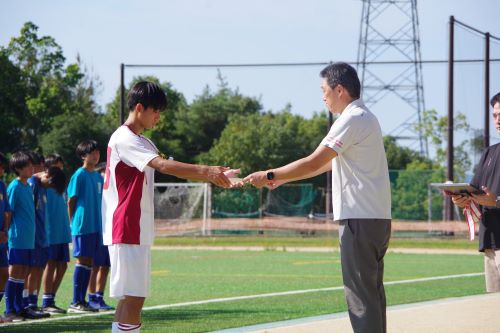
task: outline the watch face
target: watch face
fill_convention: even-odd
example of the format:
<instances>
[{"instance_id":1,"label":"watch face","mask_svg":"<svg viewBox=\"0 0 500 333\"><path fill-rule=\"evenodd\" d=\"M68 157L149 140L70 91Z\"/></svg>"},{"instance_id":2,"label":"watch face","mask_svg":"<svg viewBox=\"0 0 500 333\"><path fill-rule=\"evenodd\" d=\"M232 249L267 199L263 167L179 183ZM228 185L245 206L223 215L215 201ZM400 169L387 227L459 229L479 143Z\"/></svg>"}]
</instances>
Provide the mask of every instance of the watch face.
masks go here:
<instances>
[{"instance_id":1,"label":"watch face","mask_svg":"<svg viewBox=\"0 0 500 333\"><path fill-rule=\"evenodd\" d=\"M267 172L267 179L269 180L273 180L274 178L274 172Z\"/></svg>"}]
</instances>

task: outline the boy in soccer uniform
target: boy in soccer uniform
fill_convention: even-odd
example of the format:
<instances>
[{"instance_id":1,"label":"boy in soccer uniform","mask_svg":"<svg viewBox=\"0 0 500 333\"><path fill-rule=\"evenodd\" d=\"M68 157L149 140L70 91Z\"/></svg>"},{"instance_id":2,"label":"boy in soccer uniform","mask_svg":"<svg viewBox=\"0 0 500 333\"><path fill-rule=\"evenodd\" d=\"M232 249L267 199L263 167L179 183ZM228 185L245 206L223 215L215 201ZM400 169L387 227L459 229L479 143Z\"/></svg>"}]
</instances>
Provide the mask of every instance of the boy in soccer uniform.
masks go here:
<instances>
[{"instance_id":1,"label":"boy in soccer uniform","mask_svg":"<svg viewBox=\"0 0 500 333\"><path fill-rule=\"evenodd\" d=\"M7 254L8 230L10 222L11 214L7 198L6 187L4 183L1 179L4 175L5 169L8 165L8 161L2 153L0 153L0 302L4 296L5 286L9 277L8 272L8 261ZM7 319L0 316L0 323L8 321Z\"/></svg>"},{"instance_id":2,"label":"boy in soccer uniform","mask_svg":"<svg viewBox=\"0 0 500 333\"><path fill-rule=\"evenodd\" d=\"M40 313L40 317L49 317L50 313L43 313L38 306L38 293L40 289L43 272L47 263L48 249L45 221L45 211L47 199L46 193L46 189L48 182L44 167L44 160L43 156L35 152L29 152L35 174L27 180L32 189L35 207L35 247L31 250L29 270L25 285L25 289L23 292L23 298L24 306Z\"/></svg>"},{"instance_id":3,"label":"boy in soccer uniform","mask_svg":"<svg viewBox=\"0 0 500 333\"><path fill-rule=\"evenodd\" d=\"M49 178L53 179L57 178L60 181L54 181L54 188L49 188L46 190L47 196L46 217L47 237L49 245L48 254L48 261L44 273L44 290L42 308L43 311L53 314L62 314L67 312L56 305L55 300L56 294L62 280L66 271L69 260L69 244L71 241L71 233L67 209L67 201L65 197L65 193L67 180L63 170L63 160L58 154L52 154L46 156L45 165Z\"/></svg>"},{"instance_id":4,"label":"boy in soccer uniform","mask_svg":"<svg viewBox=\"0 0 500 333\"><path fill-rule=\"evenodd\" d=\"M102 204L104 245L108 245L111 262L110 296L119 300L111 332L139 332L141 325L141 312L145 299L149 295L151 258L150 250L154 237L154 170L180 178L207 181L223 187L230 187L231 183L224 172L233 172L227 167L196 165L183 163L161 157L155 145L141 134L145 129L153 128L160 120L160 110L164 109L167 103L165 94L157 84L143 81L136 84L130 91L128 95L129 116L125 123L112 134L107 149L107 163Z\"/></svg>"},{"instance_id":5,"label":"boy in soccer uniform","mask_svg":"<svg viewBox=\"0 0 500 333\"><path fill-rule=\"evenodd\" d=\"M110 261L108 247L103 244L102 232L99 246L94 257L90 280L88 289L89 299L89 305L101 311L107 311L114 310L114 307L108 305L104 300L104 293L110 268ZM97 163L95 170L103 177L105 172L106 162Z\"/></svg>"},{"instance_id":6,"label":"boy in soccer uniform","mask_svg":"<svg viewBox=\"0 0 500 333\"><path fill-rule=\"evenodd\" d=\"M5 294L6 308L5 313L7 320L17 321L25 318L34 319L40 318L40 314L27 307L23 307L23 293L25 280L28 273L31 260L30 255L32 250L35 246L35 208L32 190L28 183L28 179L33 175L33 168L30 156L25 152L20 151L13 154L10 163L10 169L16 173L17 177L9 185L7 189L8 202L12 213L11 222L9 226L8 241L9 278L6 285Z\"/></svg>"},{"instance_id":7,"label":"boy in soccer uniform","mask_svg":"<svg viewBox=\"0 0 500 333\"><path fill-rule=\"evenodd\" d=\"M68 187L68 214L72 225L73 247L73 255L76 259L74 275L73 300L67 312L80 313L99 311L91 306L86 302L86 294L89 283L93 261L93 259L100 244L101 232L101 199L103 183L102 178L94 169L99 160L100 156L96 141L92 140L88 140L80 143L77 147L76 152L83 162L83 166L76 171L71 178Z\"/></svg>"}]
</instances>

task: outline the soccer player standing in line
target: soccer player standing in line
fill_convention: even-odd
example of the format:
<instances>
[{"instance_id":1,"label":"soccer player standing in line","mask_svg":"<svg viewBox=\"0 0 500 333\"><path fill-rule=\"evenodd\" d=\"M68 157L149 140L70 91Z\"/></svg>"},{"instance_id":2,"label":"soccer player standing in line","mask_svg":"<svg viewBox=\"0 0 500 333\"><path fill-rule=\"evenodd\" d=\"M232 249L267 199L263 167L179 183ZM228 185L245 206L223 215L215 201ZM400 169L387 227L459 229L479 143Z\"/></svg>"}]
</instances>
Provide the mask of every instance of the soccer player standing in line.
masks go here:
<instances>
[{"instance_id":1,"label":"soccer player standing in line","mask_svg":"<svg viewBox=\"0 0 500 333\"><path fill-rule=\"evenodd\" d=\"M143 81L136 84L128 93L128 104L129 114L125 123L112 134L107 149L107 161L102 204L104 245L108 245L111 262L110 296L119 299L111 332L124 332L133 333L140 332L141 322L141 312L145 299L149 296L151 261L150 248L154 239L154 170L181 178L210 182L222 187L230 187L231 183L224 172L233 172L226 167L189 164L163 158L154 144L141 134L145 129L153 128L160 120L160 111L165 108L167 102L166 95L157 84Z\"/></svg>"}]
</instances>

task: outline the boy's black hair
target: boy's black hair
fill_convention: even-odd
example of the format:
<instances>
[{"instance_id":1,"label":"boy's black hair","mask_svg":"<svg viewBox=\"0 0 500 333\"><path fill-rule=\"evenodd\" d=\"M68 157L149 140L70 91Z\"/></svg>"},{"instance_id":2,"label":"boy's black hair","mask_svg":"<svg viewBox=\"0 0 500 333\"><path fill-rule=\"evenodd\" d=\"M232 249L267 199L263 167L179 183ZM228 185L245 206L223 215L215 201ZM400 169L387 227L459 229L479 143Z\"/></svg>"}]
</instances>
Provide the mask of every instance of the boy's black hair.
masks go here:
<instances>
[{"instance_id":1,"label":"boy's black hair","mask_svg":"<svg viewBox=\"0 0 500 333\"><path fill-rule=\"evenodd\" d=\"M341 85L348 91L351 98L356 99L360 98L361 85L356 71L353 67L346 63L341 62L337 62L329 65L323 69L320 73L320 77L326 79L329 86L333 89L339 84Z\"/></svg>"},{"instance_id":2,"label":"boy's black hair","mask_svg":"<svg viewBox=\"0 0 500 333\"><path fill-rule=\"evenodd\" d=\"M129 111L133 111L136 105L140 103L146 109L151 106L153 109L164 110L167 104L167 98L165 94L159 85L155 83L146 81L141 81L136 83L133 87L129 92L127 98L127 103Z\"/></svg>"},{"instance_id":3,"label":"boy's black hair","mask_svg":"<svg viewBox=\"0 0 500 333\"><path fill-rule=\"evenodd\" d=\"M45 157L45 166L47 169L53 166L58 163L64 163L63 159L62 158L59 154L55 153L51 154L50 154Z\"/></svg>"},{"instance_id":4,"label":"boy's black hair","mask_svg":"<svg viewBox=\"0 0 500 333\"><path fill-rule=\"evenodd\" d=\"M11 170L15 172L16 175L19 175L17 169L22 169L27 166L27 165L32 164L31 158L27 151L18 151L13 154L9 162L9 166Z\"/></svg>"},{"instance_id":5,"label":"boy's black hair","mask_svg":"<svg viewBox=\"0 0 500 333\"><path fill-rule=\"evenodd\" d=\"M76 151L76 155L80 158L82 158L89 154L95 150L98 150L98 145L96 141L94 140L86 140L84 141L83 141L77 146Z\"/></svg>"},{"instance_id":6,"label":"boy's black hair","mask_svg":"<svg viewBox=\"0 0 500 333\"><path fill-rule=\"evenodd\" d=\"M66 174L60 168L53 166L48 168L47 172L49 180L49 185L57 191L55 192L57 192L62 195L65 191L67 183L67 181Z\"/></svg>"},{"instance_id":7,"label":"boy's black hair","mask_svg":"<svg viewBox=\"0 0 500 333\"><path fill-rule=\"evenodd\" d=\"M496 103L500 103L500 92L498 93L491 98L490 103L492 107L494 107Z\"/></svg>"},{"instance_id":8,"label":"boy's black hair","mask_svg":"<svg viewBox=\"0 0 500 333\"><path fill-rule=\"evenodd\" d=\"M3 153L0 152L0 165L6 172L7 170L9 165L9 161L8 160Z\"/></svg>"},{"instance_id":9,"label":"boy's black hair","mask_svg":"<svg viewBox=\"0 0 500 333\"><path fill-rule=\"evenodd\" d=\"M33 165L40 165L44 164L44 157L40 153L33 151L29 151L27 152L30 157L31 161Z\"/></svg>"}]
</instances>

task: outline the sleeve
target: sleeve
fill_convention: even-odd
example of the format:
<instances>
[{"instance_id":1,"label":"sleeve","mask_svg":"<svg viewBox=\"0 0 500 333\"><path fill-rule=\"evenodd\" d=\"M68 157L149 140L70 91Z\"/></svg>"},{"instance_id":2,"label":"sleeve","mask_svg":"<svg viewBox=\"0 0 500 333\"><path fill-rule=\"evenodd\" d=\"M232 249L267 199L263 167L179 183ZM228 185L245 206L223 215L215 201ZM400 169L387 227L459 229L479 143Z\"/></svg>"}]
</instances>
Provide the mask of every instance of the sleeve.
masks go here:
<instances>
[{"instance_id":1,"label":"sleeve","mask_svg":"<svg viewBox=\"0 0 500 333\"><path fill-rule=\"evenodd\" d=\"M341 154L349 148L353 143L354 145L357 135L357 127L354 118L350 117L347 117L343 119L337 119L332 126L329 132L322 141L321 144L330 148L334 150L339 154Z\"/></svg>"},{"instance_id":2,"label":"sleeve","mask_svg":"<svg viewBox=\"0 0 500 333\"><path fill-rule=\"evenodd\" d=\"M486 149L483 153L481 157L475 172L473 178L470 183L472 185L477 188L481 188L483 170L482 172L482 170L485 163L486 158L488 154L489 149Z\"/></svg>"},{"instance_id":3,"label":"sleeve","mask_svg":"<svg viewBox=\"0 0 500 333\"><path fill-rule=\"evenodd\" d=\"M133 136L128 136L125 140L121 140L116 143L116 149L119 156L122 161L128 165L133 166L139 170L139 171L143 172L148 163L152 160L158 156L157 150L153 143L139 136L135 135Z\"/></svg>"},{"instance_id":4,"label":"sleeve","mask_svg":"<svg viewBox=\"0 0 500 333\"><path fill-rule=\"evenodd\" d=\"M10 209L14 209L15 208L16 194L16 186L9 186L7 190L7 195L8 199L7 201L10 208Z\"/></svg>"},{"instance_id":5,"label":"sleeve","mask_svg":"<svg viewBox=\"0 0 500 333\"><path fill-rule=\"evenodd\" d=\"M80 173L78 172L76 172L71 178L67 188L67 192L68 198L77 197L78 195L80 179L82 177L79 177Z\"/></svg>"}]
</instances>

